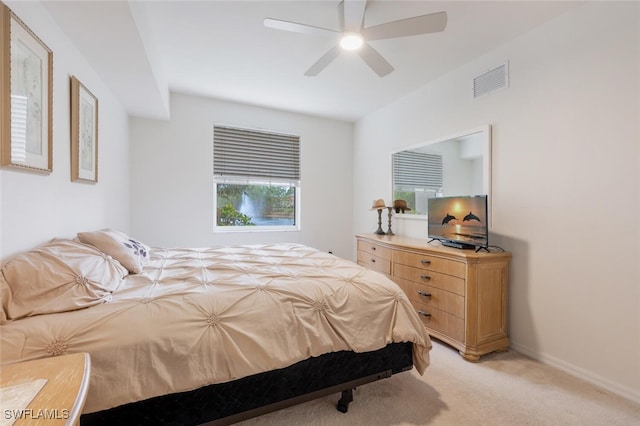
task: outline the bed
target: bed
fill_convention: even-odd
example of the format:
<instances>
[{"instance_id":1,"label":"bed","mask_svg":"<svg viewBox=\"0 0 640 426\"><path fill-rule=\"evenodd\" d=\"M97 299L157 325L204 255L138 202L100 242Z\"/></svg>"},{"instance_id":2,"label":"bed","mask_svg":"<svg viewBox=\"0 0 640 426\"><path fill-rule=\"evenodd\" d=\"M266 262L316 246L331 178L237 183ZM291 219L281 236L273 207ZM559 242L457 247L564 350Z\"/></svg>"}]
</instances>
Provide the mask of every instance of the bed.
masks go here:
<instances>
[{"instance_id":1,"label":"bed","mask_svg":"<svg viewBox=\"0 0 640 426\"><path fill-rule=\"evenodd\" d=\"M250 245L213 248L151 248L115 230L79 233L75 239L57 239L7 260L0 273L0 364L77 352L89 352L92 365L89 391L81 424L111 424L124 421L139 424L227 424L330 393L342 394L337 408L346 412L355 387L414 367L422 374L429 364L430 339L403 291L386 277L335 256L298 244Z\"/></svg>"}]
</instances>

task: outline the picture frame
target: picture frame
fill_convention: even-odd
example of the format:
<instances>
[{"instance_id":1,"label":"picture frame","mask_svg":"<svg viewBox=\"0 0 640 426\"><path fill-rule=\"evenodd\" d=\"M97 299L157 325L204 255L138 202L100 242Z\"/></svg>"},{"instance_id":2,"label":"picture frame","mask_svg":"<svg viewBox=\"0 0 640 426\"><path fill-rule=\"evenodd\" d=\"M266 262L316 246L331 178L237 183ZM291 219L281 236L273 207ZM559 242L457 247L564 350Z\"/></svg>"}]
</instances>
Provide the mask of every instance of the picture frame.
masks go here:
<instances>
[{"instance_id":1,"label":"picture frame","mask_svg":"<svg viewBox=\"0 0 640 426\"><path fill-rule=\"evenodd\" d=\"M71 180L98 183L98 100L74 75L71 78Z\"/></svg>"},{"instance_id":2,"label":"picture frame","mask_svg":"<svg viewBox=\"0 0 640 426\"><path fill-rule=\"evenodd\" d=\"M0 45L0 166L17 168L22 170L49 174L53 169L52 115L53 109L53 52L4 4L0 2L0 31L2 35Z\"/></svg>"}]
</instances>

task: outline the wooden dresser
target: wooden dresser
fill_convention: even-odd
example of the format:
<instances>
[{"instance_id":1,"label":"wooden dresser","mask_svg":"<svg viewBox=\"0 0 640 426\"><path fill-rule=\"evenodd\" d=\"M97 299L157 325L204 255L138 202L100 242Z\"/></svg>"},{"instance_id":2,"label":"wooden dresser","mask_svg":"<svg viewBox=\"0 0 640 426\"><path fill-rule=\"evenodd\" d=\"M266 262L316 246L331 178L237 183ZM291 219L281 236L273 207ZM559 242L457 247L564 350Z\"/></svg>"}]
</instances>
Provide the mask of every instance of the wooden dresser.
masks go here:
<instances>
[{"instance_id":1,"label":"wooden dresser","mask_svg":"<svg viewBox=\"0 0 640 426\"><path fill-rule=\"evenodd\" d=\"M511 254L507 252L477 252L444 247L437 243L427 244L427 239L373 235L357 235L357 259L359 264L382 273L389 277L403 289L418 313L430 335L456 348L465 359L476 362L481 355L494 351L506 350L509 345L507 329L508 276Z\"/></svg>"}]
</instances>

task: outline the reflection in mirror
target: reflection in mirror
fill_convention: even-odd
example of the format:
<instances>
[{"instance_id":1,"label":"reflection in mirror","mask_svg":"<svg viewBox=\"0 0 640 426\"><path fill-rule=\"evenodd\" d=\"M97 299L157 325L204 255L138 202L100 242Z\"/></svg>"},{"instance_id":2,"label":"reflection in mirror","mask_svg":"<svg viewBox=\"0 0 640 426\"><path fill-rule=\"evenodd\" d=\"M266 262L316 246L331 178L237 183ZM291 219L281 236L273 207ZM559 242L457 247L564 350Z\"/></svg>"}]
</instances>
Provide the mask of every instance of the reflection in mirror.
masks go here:
<instances>
[{"instance_id":1,"label":"reflection in mirror","mask_svg":"<svg viewBox=\"0 0 640 426\"><path fill-rule=\"evenodd\" d=\"M421 144L392 154L393 180L393 199L406 200L408 208L404 214L426 215L428 199L434 197L490 194L490 126L486 125L480 128L449 137Z\"/></svg>"}]
</instances>

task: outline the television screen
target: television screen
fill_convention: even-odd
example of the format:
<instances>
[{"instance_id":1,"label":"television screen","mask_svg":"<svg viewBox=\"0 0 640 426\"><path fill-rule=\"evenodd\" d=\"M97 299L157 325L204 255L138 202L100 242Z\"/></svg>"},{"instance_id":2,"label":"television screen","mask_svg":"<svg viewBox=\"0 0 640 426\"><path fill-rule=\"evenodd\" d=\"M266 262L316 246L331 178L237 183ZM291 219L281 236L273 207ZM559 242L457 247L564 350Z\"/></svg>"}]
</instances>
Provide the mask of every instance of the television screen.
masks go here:
<instances>
[{"instance_id":1,"label":"television screen","mask_svg":"<svg viewBox=\"0 0 640 426\"><path fill-rule=\"evenodd\" d=\"M487 198L486 194L476 196L466 196L431 198L428 204L428 237L442 242L443 245L464 249L488 247L488 219Z\"/></svg>"}]
</instances>

